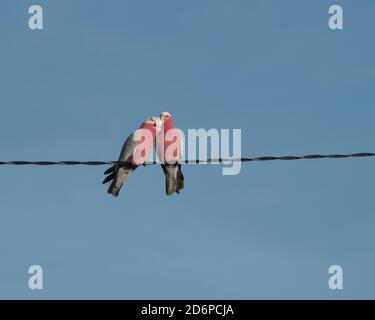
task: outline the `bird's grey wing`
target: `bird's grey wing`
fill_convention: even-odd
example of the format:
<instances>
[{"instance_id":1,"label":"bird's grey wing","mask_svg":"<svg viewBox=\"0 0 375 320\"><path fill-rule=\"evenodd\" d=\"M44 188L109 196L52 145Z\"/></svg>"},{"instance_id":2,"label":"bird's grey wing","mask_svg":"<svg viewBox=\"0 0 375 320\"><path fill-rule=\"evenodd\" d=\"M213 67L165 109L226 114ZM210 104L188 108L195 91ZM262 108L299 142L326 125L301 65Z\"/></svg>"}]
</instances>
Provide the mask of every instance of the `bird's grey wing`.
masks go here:
<instances>
[{"instance_id":1,"label":"bird's grey wing","mask_svg":"<svg viewBox=\"0 0 375 320\"><path fill-rule=\"evenodd\" d=\"M129 159L133 154L133 151L137 143L133 140L134 134L131 134L125 141L123 145L119 156L118 161L125 161ZM102 183L104 184L111 181L116 177L118 176L118 173L120 166L116 164L105 171L104 174L108 174L108 176L104 179Z\"/></svg>"},{"instance_id":2,"label":"bird's grey wing","mask_svg":"<svg viewBox=\"0 0 375 320\"><path fill-rule=\"evenodd\" d=\"M122 147L118 161L127 161L133 154L135 148L137 144L137 141L134 141L134 133L127 138Z\"/></svg>"}]
</instances>

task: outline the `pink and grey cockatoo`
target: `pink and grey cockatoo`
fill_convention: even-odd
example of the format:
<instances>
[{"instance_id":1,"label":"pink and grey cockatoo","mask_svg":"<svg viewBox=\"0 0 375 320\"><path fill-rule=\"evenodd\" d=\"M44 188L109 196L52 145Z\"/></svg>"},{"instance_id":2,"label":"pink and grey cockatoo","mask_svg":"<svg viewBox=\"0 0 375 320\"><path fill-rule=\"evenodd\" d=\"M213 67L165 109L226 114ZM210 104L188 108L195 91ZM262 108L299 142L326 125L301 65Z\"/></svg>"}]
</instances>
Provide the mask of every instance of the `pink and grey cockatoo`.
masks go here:
<instances>
[{"instance_id":1,"label":"pink and grey cockatoo","mask_svg":"<svg viewBox=\"0 0 375 320\"><path fill-rule=\"evenodd\" d=\"M115 165L106 170L104 174L110 174L104 179L103 184L112 181L107 192L115 197L117 197L123 184L139 165L141 165L145 163L154 147L156 136L161 130L162 126L162 120L157 117L152 117L147 119L141 124L140 128L131 134L126 140L123 145L118 161L122 161L125 163L120 165Z\"/></svg>"},{"instance_id":2,"label":"pink and grey cockatoo","mask_svg":"<svg viewBox=\"0 0 375 320\"><path fill-rule=\"evenodd\" d=\"M175 192L179 193L184 187L184 177L182 173L180 161L181 157L182 146L181 137L178 131L174 126L170 113L166 112L161 112L160 118L163 122L163 128L157 137L157 142L156 146L159 159L166 178L166 194L170 195Z\"/></svg>"}]
</instances>

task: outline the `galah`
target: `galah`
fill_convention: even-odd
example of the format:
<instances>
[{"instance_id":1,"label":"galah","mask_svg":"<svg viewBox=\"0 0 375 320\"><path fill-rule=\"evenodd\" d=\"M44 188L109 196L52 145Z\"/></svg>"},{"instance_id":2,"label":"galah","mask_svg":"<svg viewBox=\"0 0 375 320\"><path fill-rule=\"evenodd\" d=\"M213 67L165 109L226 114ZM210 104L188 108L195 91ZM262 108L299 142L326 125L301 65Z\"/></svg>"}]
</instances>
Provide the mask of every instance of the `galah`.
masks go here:
<instances>
[{"instance_id":1,"label":"galah","mask_svg":"<svg viewBox=\"0 0 375 320\"><path fill-rule=\"evenodd\" d=\"M184 178L179 161L181 160L181 151L182 147L181 142L181 137L178 131L173 124L172 117L169 112L161 112L160 118L163 122L163 128L158 135L156 141L157 141L156 146L158 155L166 180L166 194L170 195L175 192L179 193L184 187Z\"/></svg>"},{"instance_id":2,"label":"galah","mask_svg":"<svg viewBox=\"0 0 375 320\"><path fill-rule=\"evenodd\" d=\"M121 164L116 164L103 173L109 175L104 179L103 184L112 181L108 189L107 193L111 194L115 197L117 197L123 184L139 165L141 165L145 163L154 147L156 136L161 130L162 126L162 120L158 117L152 117L145 120L138 129L129 136L124 143L118 160L125 163Z\"/></svg>"}]
</instances>

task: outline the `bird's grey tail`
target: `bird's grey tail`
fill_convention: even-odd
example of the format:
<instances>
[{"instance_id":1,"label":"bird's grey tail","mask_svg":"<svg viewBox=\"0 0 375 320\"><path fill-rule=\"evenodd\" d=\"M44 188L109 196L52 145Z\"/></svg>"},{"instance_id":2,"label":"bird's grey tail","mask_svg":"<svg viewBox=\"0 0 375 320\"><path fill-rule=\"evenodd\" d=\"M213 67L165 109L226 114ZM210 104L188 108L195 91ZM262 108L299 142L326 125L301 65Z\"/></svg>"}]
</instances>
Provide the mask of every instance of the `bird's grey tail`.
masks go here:
<instances>
[{"instance_id":1,"label":"bird's grey tail","mask_svg":"<svg viewBox=\"0 0 375 320\"><path fill-rule=\"evenodd\" d=\"M183 189L184 185L184 177L181 170L181 165L179 164L163 164L162 167L163 170L166 178L166 194L169 195L173 194L175 192L179 193L179 191Z\"/></svg>"},{"instance_id":2,"label":"bird's grey tail","mask_svg":"<svg viewBox=\"0 0 375 320\"><path fill-rule=\"evenodd\" d=\"M184 187L184 176L182 172L181 165L182 164L178 164L177 179L177 185L176 192L179 193Z\"/></svg>"},{"instance_id":3,"label":"bird's grey tail","mask_svg":"<svg viewBox=\"0 0 375 320\"><path fill-rule=\"evenodd\" d=\"M129 165L131 164L119 167L115 166L112 170L112 167L105 172L107 173L111 173L103 180L103 184L104 184L111 181L111 183L107 191L108 194L112 194L115 197L117 197L124 183L127 179L134 171L136 167L137 166Z\"/></svg>"}]
</instances>

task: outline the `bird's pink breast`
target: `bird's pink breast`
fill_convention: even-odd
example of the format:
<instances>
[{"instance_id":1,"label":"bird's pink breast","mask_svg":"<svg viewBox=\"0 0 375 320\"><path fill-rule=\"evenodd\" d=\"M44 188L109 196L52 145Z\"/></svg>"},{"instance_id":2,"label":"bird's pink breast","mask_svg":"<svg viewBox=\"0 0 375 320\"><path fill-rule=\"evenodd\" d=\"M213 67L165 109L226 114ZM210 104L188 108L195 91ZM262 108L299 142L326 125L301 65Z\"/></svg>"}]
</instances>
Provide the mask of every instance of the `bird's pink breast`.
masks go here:
<instances>
[{"instance_id":1,"label":"bird's pink breast","mask_svg":"<svg viewBox=\"0 0 375 320\"><path fill-rule=\"evenodd\" d=\"M172 119L167 119L164 123L164 146L163 150L159 150L158 157L164 159L164 161L176 161L180 159L181 149L181 139L177 129L175 127L173 123Z\"/></svg>"}]
</instances>

